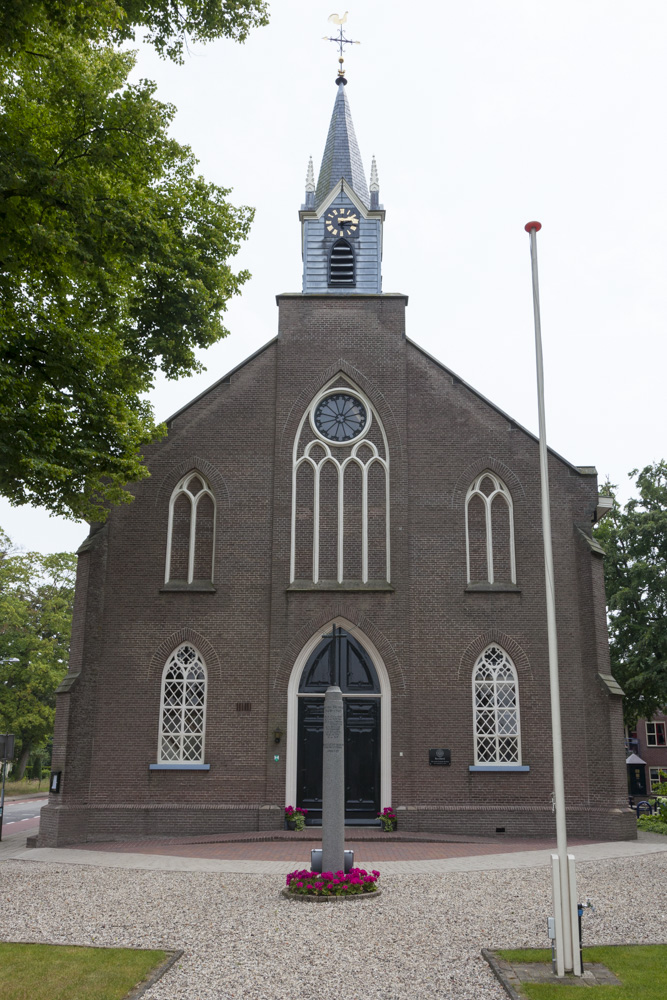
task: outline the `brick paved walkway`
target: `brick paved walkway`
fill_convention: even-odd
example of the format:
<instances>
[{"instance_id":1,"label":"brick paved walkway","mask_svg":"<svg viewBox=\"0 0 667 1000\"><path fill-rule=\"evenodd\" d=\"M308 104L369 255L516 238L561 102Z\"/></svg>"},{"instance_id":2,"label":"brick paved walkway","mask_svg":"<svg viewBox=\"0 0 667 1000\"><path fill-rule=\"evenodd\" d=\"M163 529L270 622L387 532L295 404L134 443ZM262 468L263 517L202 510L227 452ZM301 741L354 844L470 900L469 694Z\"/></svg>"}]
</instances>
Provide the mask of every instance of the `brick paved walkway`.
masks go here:
<instances>
[{"instance_id":1,"label":"brick paved walkway","mask_svg":"<svg viewBox=\"0 0 667 1000\"><path fill-rule=\"evenodd\" d=\"M231 835L227 837L163 838L70 845L73 850L226 860L293 861L295 857L303 858L305 864L310 858L310 849L321 847L321 840L307 835L288 834L276 840L258 840L250 833L247 840L241 840L242 835ZM412 841L394 840L391 834L374 836L355 835L346 840L346 848L354 850L357 858L372 856L376 862L431 860L556 849L555 839L507 839L499 837L494 839L433 839ZM568 842L572 845L591 844L591 840L573 839Z\"/></svg>"}]
</instances>

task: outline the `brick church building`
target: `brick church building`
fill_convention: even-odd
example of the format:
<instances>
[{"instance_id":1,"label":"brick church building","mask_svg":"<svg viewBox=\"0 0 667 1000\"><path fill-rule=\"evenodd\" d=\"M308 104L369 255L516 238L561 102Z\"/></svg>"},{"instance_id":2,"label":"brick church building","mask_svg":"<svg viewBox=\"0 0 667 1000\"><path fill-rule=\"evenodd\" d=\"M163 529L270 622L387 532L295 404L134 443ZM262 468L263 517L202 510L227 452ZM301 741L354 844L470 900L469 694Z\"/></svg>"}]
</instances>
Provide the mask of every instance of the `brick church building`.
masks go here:
<instances>
[{"instance_id":1,"label":"brick church building","mask_svg":"<svg viewBox=\"0 0 667 1000\"><path fill-rule=\"evenodd\" d=\"M145 451L151 477L133 486L134 503L112 509L105 525L94 525L80 551L69 674L58 690L53 764L61 782L41 814L41 846L117 838L283 828L284 805L302 805L315 825L321 816L323 692L333 679L344 694L347 823L370 825L386 805L398 809L400 829L483 835L545 835L553 832L551 730L537 439L405 336L406 295L382 292L381 265L384 220L374 160L367 183L341 75L317 185L311 161L300 219L303 248L303 291L278 295L278 336L168 420L168 437ZM620 690L609 673L601 551L591 534L599 504L595 468L577 467L551 451L550 461L568 826L571 834L609 838L634 837L634 818L627 804Z\"/></svg>"}]
</instances>

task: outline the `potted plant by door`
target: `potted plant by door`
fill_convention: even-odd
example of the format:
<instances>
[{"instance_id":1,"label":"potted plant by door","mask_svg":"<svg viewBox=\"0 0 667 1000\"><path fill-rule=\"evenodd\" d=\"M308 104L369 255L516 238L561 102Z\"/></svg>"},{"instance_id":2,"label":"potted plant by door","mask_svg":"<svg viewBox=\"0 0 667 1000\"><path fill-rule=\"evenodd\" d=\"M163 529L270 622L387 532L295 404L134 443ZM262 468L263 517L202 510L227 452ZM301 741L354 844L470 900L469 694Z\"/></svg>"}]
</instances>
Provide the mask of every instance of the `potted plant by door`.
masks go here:
<instances>
[{"instance_id":1,"label":"potted plant by door","mask_svg":"<svg viewBox=\"0 0 667 1000\"><path fill-rule=\"evenodd\" d=\"M382 828L384 832L393 832L397 826L397 817L392 807L386 807L382 812L377 814L382 824Z\"/></svg>"},{"instance_id":2,"label":"potted plant by door","mask_svg":"<svg viewBox=\"0 0 667 1000\"><path fill-rule=\"evenodd\" d=\"M285 816L287 828L291 830L302 831L305 827L305 818L308 811L299 807L287 806L285 809Z\"/></svg>"}]
</instances>

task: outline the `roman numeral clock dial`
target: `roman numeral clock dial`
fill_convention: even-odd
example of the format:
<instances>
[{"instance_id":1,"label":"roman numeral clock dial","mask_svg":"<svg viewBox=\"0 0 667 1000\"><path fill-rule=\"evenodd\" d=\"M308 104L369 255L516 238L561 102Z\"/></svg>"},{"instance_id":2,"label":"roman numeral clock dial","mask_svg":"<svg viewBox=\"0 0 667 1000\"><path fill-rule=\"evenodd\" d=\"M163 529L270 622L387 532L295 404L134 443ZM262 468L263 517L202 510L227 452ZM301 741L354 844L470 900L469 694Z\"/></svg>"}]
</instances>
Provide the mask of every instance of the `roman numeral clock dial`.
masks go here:
<instances>
[{"instance_id":1,"label":"roman numeral clock dial","mask_svg":"<svg viewBox=\"0 0 667 1000\"><path fill-rule=\"evenodd\" d=\"M355 212L344 208L335 208L329 210L325 216L325 224L327 232L332 236L337 237L349 237L357 234L359 225L359 218Z\"/></svg>"}]
</instances>

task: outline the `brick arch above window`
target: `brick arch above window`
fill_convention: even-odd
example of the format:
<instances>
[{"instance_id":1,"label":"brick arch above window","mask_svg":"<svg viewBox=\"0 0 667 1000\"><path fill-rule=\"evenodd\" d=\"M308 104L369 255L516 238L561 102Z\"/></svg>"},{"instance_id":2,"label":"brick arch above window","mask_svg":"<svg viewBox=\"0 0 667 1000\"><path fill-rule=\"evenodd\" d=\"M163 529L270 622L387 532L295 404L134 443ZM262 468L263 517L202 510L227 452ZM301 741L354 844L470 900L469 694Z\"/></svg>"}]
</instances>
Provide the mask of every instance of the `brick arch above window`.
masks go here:
<instances>
[{"instance_id":1,"label":"brick arch above window","mask_svg":"<svg viewBox=\"0 0 667 1000\"><path fill-rule=\"evenodd\" d=\"M460 659L457 674L458 679L469 675L479 657L489 645L496 644L502 647L511 658L520 679L523 675L528 679L533 680L532 668L528 657L523 648L515 638L497 629L488 629L481 633L471 641L464 651Z\"/></svg>"},{"instance_id":2,"label":"brick arch above window","mask_svg":"<svg viewBox=\"0 0 667 1000\"><path fill-rule=\"evenodd\" d=\"M152 656L146 672L146 681L153 682L161 677L167 660L173 651L184 643L189 643L196 647L201 654L206 664L209 676L215 675L219 679L221 675L221 664L215 648L201 633L189 627L184 627L173 632L160 643Z\"/></svg>"},{"instance_id":3,"label":"brick arch above window","mask_svg":"<svg viewBox=\"0 0 667 1000\"><path fill-rule=\"evenodd\" d=\"M515 509L523 509L526 503L526 499L523 484L511 468L497 458L488 455L471 462L461 473L457 479L451 495L451 507L457 510L462 509L470 486L484 471L489 470L501 478L511 493Z\"/></svg>"},{"instance_id":4,"label":"brick arch above window","mask_svg":"<svg viewBox=\"0 0 667 1000\"><path fill-rule=\"evenodd\" d=\"M175 487L188 472L200 473L208 483L218 507L230 507L230 493L225 480L217 466L196 455L182 461L170 469L162 479L158 488L155 501L157 507L162 508L168 505Z\"/></svg>"},{"instance_id":5,"label":"brick arch above window","mask_svg":"<svg viewBox=\"0 0 667 1000\"><path fill-rule=\"evenodd\" d=\"M372 642L381 657L389 675L392 690L395 694L406 690L406 681L403 668L393 645L373 621L364 614L360 615L355 607L343 600L333 602L322 609L320 613L312 617L290 638L273 679L273 690L283 690L287 684L296 658L310 637L319 629L323 630L333 622L359 631Z\"/></svg>"},{"instance_id":6,"label":"brick arch above window","mask_svg":"<svg viewBox=\"0 0 667 1000\"><path fill-rule=\"evenodd\" d=\"M323 388L339 377L350 382L350 389L358 388L372 403L386 432L390 459L393 464L403 460L403 444L396 418L389 402L376 382L353 364L342 357L315 376L303 385L292 405L281 432L280 447L281 460L287 463L291 462L294 437L303 414L313 399Z\"/></svg>"}]
</instances>

